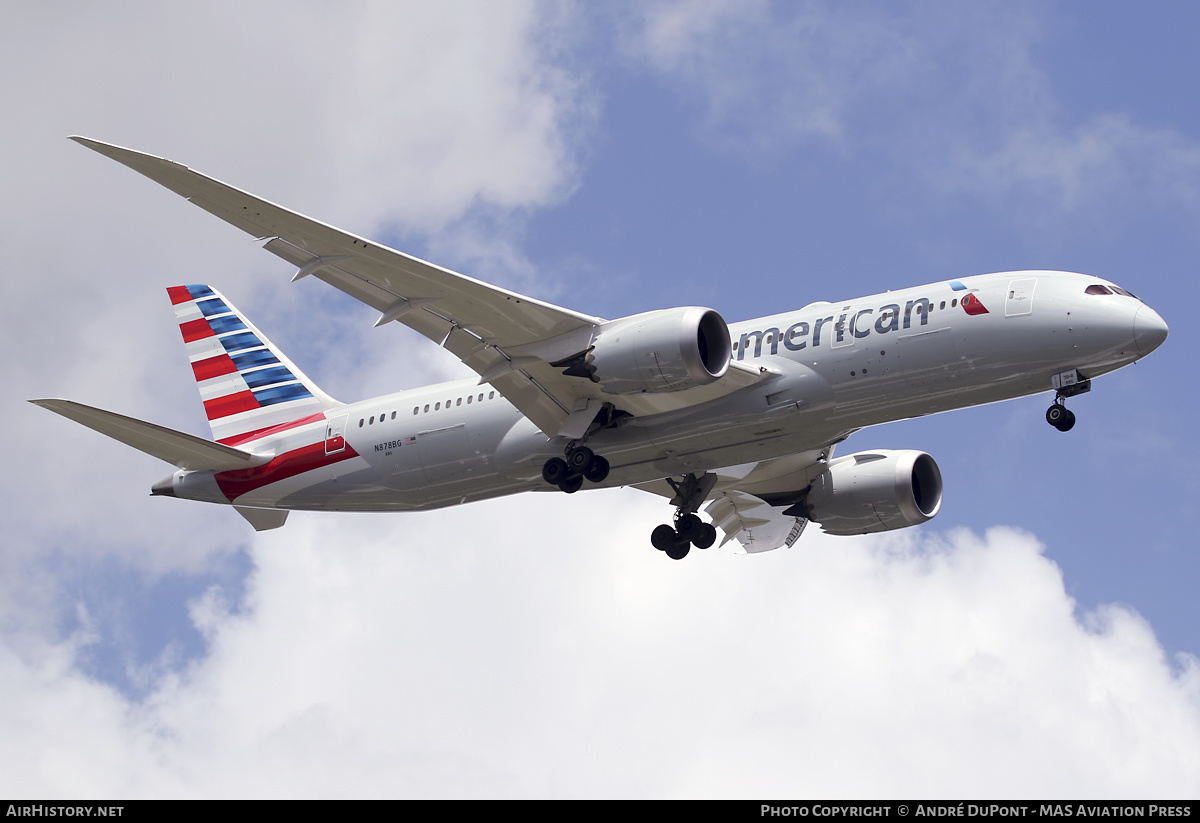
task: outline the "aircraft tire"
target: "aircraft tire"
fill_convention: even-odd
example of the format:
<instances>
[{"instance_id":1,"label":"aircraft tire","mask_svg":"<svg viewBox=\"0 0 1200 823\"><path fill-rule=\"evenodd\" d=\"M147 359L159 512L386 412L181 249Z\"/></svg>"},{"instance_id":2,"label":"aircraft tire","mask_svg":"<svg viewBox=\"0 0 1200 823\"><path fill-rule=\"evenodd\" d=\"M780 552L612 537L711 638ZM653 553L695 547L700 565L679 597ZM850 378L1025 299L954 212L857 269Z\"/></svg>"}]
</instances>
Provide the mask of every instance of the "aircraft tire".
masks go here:
<instances>
[{"instance_id":1,"label":"aircraft tire","mask_svg":"<svg viewBox=\"0 0 1200 823\"><path fill-rule=\"evenodd\" d=\"M697 548L702 550L711 547L714 543L716 539L716 529L712 524L702 523L700 527L691 539L691 543Z\"/></svg>"},{"instance_id":2,"label":"aircraft tire","mask_svg":"<svg viewBox=\"0 0 1200 823\"><path fill-rule=\"evenodd\" d=\"M700 531L704 524L697 515L690 513L679 518L676 522L676 529L681 539L690 542Z\"/></svg>"},{"instance_id":3,"label":"aircraft tire","mask_svg":"<svg viewBox=\"0 0 1200 823\"><path fill-rule=\"evenodd\" d=\"M686 557L690 550L691 546L690 542L683 540L679 540L670 547L664 550L668 557L675 560L681 560Z\"/></svg>"},{"instance_id":4,"label":"aircraft tire","mask_svg":"<svg viewBox=\"0 0 1200 823\"><path fill-rule=\"evenodd\" d=\"M554 486L558 486L569 474L569 470L565 461L560 458L551 458L544 463L542 471L543 480L548 484Z\"/></svg>"},{"instance_id":5,"label":"aircraft tire","mask_svg":"<svg viewBox=\"0 0 1200 823\"><path fill-rule=\"evenodd\" d=\"M583 474L593 459L594 455L593 451L586 447L581 446L570 451L567 455L567 465L572 472Z\"/></svg>"},{"instance_id":6,"label":"aircraft tire","mask_svg":"<svg viewBox=\"0 0 1200 823\"><path fill-rule=\"evenodd\" d=\"M654 547L661 551L665 551L671 548L677 541L678 537L676 531L669 525L663 524L658 526L652 531L651 538L651 542Z\"/></svg>"},{"instance_id":7,"label":"aircraft tire","mask_svg":"<svg viewBox=\"0 0 1200 823\"><path fill-rule=\"evenodd\" d=\"M565 493L572 494L579 490L582 486L584 478L580 475L571 475L558 483L558 488Z\"/></svg>"},{"instance_id":8,"label":"aircraft tire","mask_svg":"<svg viewBox=\"0 0 1200 823\"><path fill-rule=\"evenodd\" d=\"M1055 426L1059 431L1066 432L1072 429L1076 422L1076 418L1072 411L1066 410L1060 422Z\"/></svg>"},{"instance_id":9,"label":"aircraft tire","mask_svg":"<svg viewBox=\"0 0 1200 823\"><path fill-rule=\"evenodd\" d=\"M1046 413L1046 419L1049 424L1057 429L1061 430L1062 421L1065 419L1065 415L1069 413L1065 407L1059 403L1055 403L1049 407Z\"/></svg>"},{"instance_id":10,"label":"aircraft tire","mask_svg":"<svg viewBox=\"0 0 1200 823\"><path fill-rule=\"evenodd\" d=\"M595 455L591 460L583 471L583 475L588 482L597 483L603 482L607 478L610 468L609 463L603 456Z\"/></svg>"}]
</instances>

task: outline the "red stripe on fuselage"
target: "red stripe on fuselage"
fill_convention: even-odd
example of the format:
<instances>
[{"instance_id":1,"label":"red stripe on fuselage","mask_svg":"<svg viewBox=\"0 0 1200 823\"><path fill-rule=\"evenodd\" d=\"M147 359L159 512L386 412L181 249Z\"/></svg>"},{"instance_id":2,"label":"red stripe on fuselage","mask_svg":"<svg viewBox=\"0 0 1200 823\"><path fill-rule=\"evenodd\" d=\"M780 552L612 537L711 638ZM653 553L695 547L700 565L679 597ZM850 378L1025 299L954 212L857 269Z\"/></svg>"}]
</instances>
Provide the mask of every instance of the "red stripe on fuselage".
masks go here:
<instances>
[{"instance_id":1,"label":"red stripe on fuselage","mask_svg":"<svg viewBox=\"0 0 1200 823\"><path fill-rule=\"evenodd\" d=\"M318 413L297 420L233 436L217 441L224 445L235 446L264 437L312 423L326 420L325 413Z\"/></svg>"},{"instance_id":2,"label":"red stripe on fuselage","mask_svg":"<svg viewBox=\"0 0 1200 823\"><path fill-rule=\"evenodd\" d=\"M217 356L193 362L192 366L195 377L198 382L227 374L236 373L237 367L226 353Z\"/></svg>"},{"instance_id":3,"label":"red stripe on fuselage","mask_svg":"<svg viewBox=\"0 0 1200 823\"><path fill-rule=\"evenodd\" d=\"M215 479L222 492L231 503L241 496L268 485L357 456L356 452L348 445L343 451L327 455L325 442L322 438L317 442L275 457L270 462L258 467L220 472L215 475Z\"/></svg>"},{"instance_id":4,"label":"red stripe on fuselage","mask_svg":"<svg viewBox=\"0 0 1200 823\"><path fill-rule=\"evenodd\" d=\"M180 329L185 343L189 343L202 338L214 336L214 333L206 318L201 318L196 320L190 321L180 324Z\"/></svg>"},{"instance_id":5,"label":"red stripe on fuselage","mask_svg":"<svg viewBox=\"0 0 1200 823\"><path fill-rule=\"evenodd\" d=\"M193 299L185 286L175 286L166 288L173 305L177 305L181 303L190 301Z\"/></svg>"},{"instance_id":6,"label":"red stripe on fuselage","mask_svg":"<svg viewBox=\"0 0 1200 823\"><path fill-rule=\"evenodd\" d=\"M226 396L204 401L205 410L209 421L242 412L260 408L260 404L251 391L247 390Z\"/></svg>"}]
</instances>

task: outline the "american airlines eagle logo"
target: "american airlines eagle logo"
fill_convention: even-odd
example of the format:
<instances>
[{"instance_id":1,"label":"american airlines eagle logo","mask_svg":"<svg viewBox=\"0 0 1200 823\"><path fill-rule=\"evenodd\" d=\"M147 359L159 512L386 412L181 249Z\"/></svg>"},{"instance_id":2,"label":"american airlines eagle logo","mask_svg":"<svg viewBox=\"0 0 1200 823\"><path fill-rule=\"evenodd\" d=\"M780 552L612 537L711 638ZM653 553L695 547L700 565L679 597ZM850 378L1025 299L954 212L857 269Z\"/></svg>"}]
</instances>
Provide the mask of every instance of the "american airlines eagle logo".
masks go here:
<instances>
[{"instance_id":1,"label":"american airlines eagle logo","mask_svg":"<svg viewBox=\"0 0 1200 823\"><path fill-rule=\"evenodd\" d=\"M968 293L962 297L960 303L962 307L967 314L972 316L985 314L989 313L976 294L972 293ZM955 291L964 291L968 288L961 281L955 280L950 282L951 288Z\"/></svg>"}]
</instances>

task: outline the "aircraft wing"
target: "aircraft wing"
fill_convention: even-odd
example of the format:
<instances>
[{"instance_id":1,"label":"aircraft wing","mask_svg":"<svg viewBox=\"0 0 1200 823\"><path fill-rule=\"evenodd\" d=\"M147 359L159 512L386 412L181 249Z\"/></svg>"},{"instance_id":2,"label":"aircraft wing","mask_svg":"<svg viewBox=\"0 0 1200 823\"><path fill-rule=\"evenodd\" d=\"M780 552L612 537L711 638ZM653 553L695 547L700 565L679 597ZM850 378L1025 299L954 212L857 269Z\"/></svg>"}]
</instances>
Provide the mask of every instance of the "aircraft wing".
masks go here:
<instances>
[{"instance_id":1,"label":"aircraft wing","mask_svg":"<svg viewBox=\"0 0 1200 823\"><path fill-rule=\"evenodd\" d=\"M499 391L548 436L575 435L583 415L594 415L603 400L612 399L590 380L567 376L550 363L583 351L590 342L592 333L605 320L552 305L470 278L308 218L165 159L82 137L70 138L137 171L256 238L270 238L264 247L298 268L293 280L313 275L381 312L377 326L396 320L445 347ZM709 400L754 383L766 375L735 362L723 378L710 385L679 392L622 396L621 408L636 416L680 409Z\"/></svg>"}]
</instances>

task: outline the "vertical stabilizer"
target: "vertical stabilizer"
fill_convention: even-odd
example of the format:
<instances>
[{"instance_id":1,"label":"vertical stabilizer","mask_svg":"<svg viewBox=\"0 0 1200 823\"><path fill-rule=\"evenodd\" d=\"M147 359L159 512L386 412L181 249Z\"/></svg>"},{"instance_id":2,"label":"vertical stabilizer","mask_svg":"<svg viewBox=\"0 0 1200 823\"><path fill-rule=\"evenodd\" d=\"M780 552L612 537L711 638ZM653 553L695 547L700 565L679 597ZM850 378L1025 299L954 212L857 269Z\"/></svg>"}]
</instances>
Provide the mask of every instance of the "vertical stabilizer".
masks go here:
<instances>
[{"instance_id":1,"label":"vertical stabilizer","mask_svg":"<svg viewBox=\"0 0 1200 823\"><path fill-rule=\"evenodd\" d=\"M235 445L253 440L272 430L312 418L320 419L325 411L342 405L324 393L295 366L224 297L207 285L187 285L167 288L171 300L214 439L226 445Z\"/></svg>"}]
</instances>

